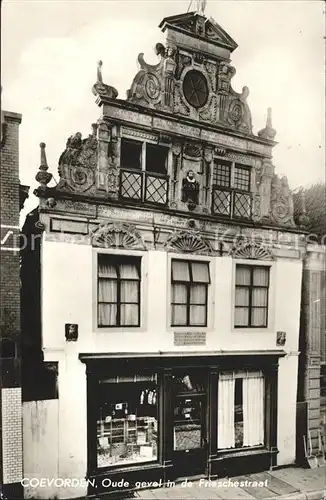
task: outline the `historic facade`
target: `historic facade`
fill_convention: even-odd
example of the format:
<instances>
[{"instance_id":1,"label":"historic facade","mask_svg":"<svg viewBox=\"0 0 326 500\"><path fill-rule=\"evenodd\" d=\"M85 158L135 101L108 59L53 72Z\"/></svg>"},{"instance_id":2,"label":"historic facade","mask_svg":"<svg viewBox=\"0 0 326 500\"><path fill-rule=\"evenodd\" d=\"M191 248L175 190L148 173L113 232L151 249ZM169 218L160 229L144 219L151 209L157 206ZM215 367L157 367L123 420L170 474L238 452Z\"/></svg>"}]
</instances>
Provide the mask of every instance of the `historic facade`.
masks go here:
<instances>
[{"instance_id":1,"label":"historic facade","mask_svg":"<svg viewBox=\"0 0 326 500\"><path fill-rule=\"evenodd\" d=\"M0 465L0 496L11 498L21 498L22 488L20 482L22 478L22 405L21 374L21 347L20 336L21 332L20 315L20 275L19 254L20 250L19 231L19 213L28 195L29 188L19 184L19 127L22 118L21 114L2 110L1 115L1 210L1 244L0 261L1 265L0 280Z\"/></svg>"},{"instance_id":2,"label":"historic facade","mask_svg":"<svg viewBox=\"0 0 326 500\"><path fill-rule=\"evenodd\" d=\"M32 285L41 302L33 309L38 327L26 333L29 342L56 374L59 404L51 406L45 415L34 414L44 425L42 444L33 436L25 476L38 473L40 477L87 478L89 486L40 489L39 496L63 498L112 491L122 479L128 483L123 489L132 489L140 481L173 481L182 477L235 475L295 462L296 401L302 258L305 241L304 230L294 224L292 195L286 177L277 176L272 160L275 134L268 109L266 125L257 135L253 133L247 86L237 93L231 86L235 71L229 59L238 44L214 21L199 11L165 18L159 26L166 35L166 45L156 44L157 65L148 65L140 53L139 68L125 99L119 99L117 89L103 82L100 61L93 91L102 114L86 139L78 132L70 137L59 160L59 183L53 188L43 142L41 146L41 165L37 174L39 206L24 229L29 238L42 234L35 266L40 273Z\"/></svg>"}]
</instances>

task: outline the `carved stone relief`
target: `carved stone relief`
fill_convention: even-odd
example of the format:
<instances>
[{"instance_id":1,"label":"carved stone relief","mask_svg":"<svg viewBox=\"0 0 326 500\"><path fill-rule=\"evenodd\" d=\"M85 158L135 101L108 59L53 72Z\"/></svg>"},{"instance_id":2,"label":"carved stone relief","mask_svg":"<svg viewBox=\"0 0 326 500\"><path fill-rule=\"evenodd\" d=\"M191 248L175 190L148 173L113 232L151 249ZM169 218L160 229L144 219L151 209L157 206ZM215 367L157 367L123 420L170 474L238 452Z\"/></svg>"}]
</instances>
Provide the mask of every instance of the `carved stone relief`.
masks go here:
<instances>
[{"instance_id":1,"label":"carved stone relief","mask_svg":"<svg viewBox=\"0 0 326 500\"><path fill-rule=\"evenodd\" d=\"M173 251L181 253L186 253L202 255L209 255L213 253L210 243L194 231L184 230L186 231L178 231L171 234L167 239L164 246L167 251Z\"/></svg>"},{"instance_id":2,"label":"carved stone relief","mask_svg":"<svg viewBox=\"0 0 326 500\"><path fill-rule=\"evenodd\" d=\"M64 190L82 193L95 191L95 173L97 165L98 153L97 124L92 124L92 134L87 138L83 140L80 132L78 132L67 140L65 151L60 155L58 170L60 180L57 186L57 190Z\"/></svg>"},{"instance_id":3,"label":"carved stone relief","mask_svg":"<svg viewBox=\"0 0 326 500\"><path fill-rule=\"evenodd\" d=\"M232 248L229 253L233 258L240 259L266 260L273 260L273 256L270 250L262 245L255 243L246 243L242 245L240 242Z\"/></svg>"},{"instance_id":4,"label":"carved stone relief","mask_svg":"<svg viewBox=\"0 0 326 500\"><path fill-rule=\"evenodd\" d=\"M271 187L270 210L270 216L273 222L284 225L294 226L293 213L294 211L292 194L289 187L287 176L280 177L275 174L272 178Z\"/></svg>"},{"instance_id":5,"label":"carved stone relief","mask_svg":"<svg viewBox=\"0 0 326 500\"><path fill-rule=\"evenodd\" d=\"M112 248L117 248L147 250L141 236L136 230L135 226L118 223L110 223L101 225L92 233L91 237L92 245L97 247Z\"/></svg>"}]
</instances>

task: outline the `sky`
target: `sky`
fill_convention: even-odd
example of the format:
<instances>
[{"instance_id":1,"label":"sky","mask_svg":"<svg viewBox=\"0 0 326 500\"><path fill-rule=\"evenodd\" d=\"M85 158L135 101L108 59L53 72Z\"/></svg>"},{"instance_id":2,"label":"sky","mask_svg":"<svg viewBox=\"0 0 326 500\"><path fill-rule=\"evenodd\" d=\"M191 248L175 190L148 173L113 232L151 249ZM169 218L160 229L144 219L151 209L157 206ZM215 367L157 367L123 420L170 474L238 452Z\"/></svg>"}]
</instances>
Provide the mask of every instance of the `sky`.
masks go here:
<instances>
[{"instance_id":1,"label":"sky","mask_svg":"<svg viewBox=\"0 0 326 500\"><path fill-rule=\"evenodd\" d=\"M124 99L137 70L137 53L144 52L146 61L151 64L158 62L153 48L157 42L164 42L164 36L157 26L164 17L187 12L191 1L167 0L65 0L3 0L2 5L1 56L2 109L21 113L23 117L20 129L20 182L31 186L31 195L25 206L25 212L37 206L37 200L32 193L37 184L34 178L40 163L40 142L45 142L49 169L56 179L58 160L69 136L79 131L85 136L91 132L91 124L101 116L90 88L95 83L97 60L103 60L103 82L118 88L120 98ZM325 179L325 3L319 0L236 0L207 0L206 17L213 17L232 37L239 45L232 55L232 63L237 71L232 83L234 90L240 92L243 86L248 86L250 91L248 102L252 113L253 129L255 134L265 125L267 108L273 107L273 126L277 132L276 139L279 143L274 149L274 163L277 173L288 176L290 185L293 189ZM197 10L194 0L189 10Z\"/></svg>"}]
</instances>

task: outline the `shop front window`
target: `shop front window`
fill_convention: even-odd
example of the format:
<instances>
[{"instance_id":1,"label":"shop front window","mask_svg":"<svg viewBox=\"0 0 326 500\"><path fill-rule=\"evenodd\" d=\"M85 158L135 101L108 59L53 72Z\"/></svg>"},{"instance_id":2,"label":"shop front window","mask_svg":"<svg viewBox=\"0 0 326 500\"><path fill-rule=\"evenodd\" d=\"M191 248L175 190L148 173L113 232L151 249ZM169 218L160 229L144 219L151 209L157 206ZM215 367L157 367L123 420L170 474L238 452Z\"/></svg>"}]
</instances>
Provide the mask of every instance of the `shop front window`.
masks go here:
<instances>
[{"instance_id":1,"label":"shop front window","mask_svg":"<svg viewBox=\"0 0 326 500\"><path fill-rule=\"evenodd\" d=\"M99 381L99 402L97 422L97 464L98 468L123 465L157 460L157 388L156 375L137 375L104 379Z\"/></svg>"},{"instance_id":2,"label":"shop front window","mask_svg":"<svg viewBox=\"0 0 326 500\"><path fill-rule=\"evenodd\" d=\"M260 446L264 444L264 411L265 389L264 378L261 372L231 372L229 373L220 374L219 378L218 393L218 449L224 449L250 447Z\"/></svg>"}]
</instances>

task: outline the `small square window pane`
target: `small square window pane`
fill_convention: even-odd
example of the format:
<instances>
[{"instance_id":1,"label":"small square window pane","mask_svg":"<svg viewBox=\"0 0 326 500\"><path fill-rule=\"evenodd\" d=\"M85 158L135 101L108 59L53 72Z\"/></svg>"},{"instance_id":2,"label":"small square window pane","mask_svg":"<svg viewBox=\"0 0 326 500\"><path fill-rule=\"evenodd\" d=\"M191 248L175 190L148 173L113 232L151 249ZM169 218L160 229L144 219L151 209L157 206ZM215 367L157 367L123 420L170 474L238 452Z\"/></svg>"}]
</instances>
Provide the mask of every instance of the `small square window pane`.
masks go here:
<instances>
[{"instance_id":1,"label":"small square window pane","mask_svg":"<svg viewBox=\"0 0 326 500\"><path fill-rule=\"evenodd\" d=\"M192 275L192 280L193 282L202 283L210 283L209 266L207 262L193 262L191 263Z\"/></svg>"},{"instance_id":2,"label":"small square window pane","mask_svg":"<svg viewBox=\"0 0 326 500\"><path fill-rule=\"evenodd\" d=\"M139 282L133 281L121 281L120 286L121 302L134 303L138 303L139 299Z\"/></svg>"},{"instance_id":3,"label":"small square window pane","mask_svg":"<svg viewBox=\"0 0 326 500\"><path fill-rule=\"evenodd\" d=\"M267 309L265 308L257 308L253 307L252 310L252 326L257 327L266 327L267 325Z\"/></svg>"},{"instance_id":4,"label":"small square window pane","mask_svg":"<svg viewBox=\"0 0 326 500\"><path fill-rule=\"evenodd\" d=\"M190 306L190 325L201 326L206 326L206 305L194 305Z\"/></svg>"},{"instance_id":5,"label":"small square window pane","mask_svg":"<svg viewBox=\"0 0 326 500\"><path fill-rule=\"evenodd\" d=\"M190 293L190 304L198 304L205 305L206 303L206 289L207 289L206 285L197 285L195 284L191 286Z\"/></svg>"},{"instance_id":6,"label":"small square window pane","mask_svg":"<svg viewBox=\"0 0 326 500\"><path fill-rule=\"evenodd\" d=\"M127 325L128 326L138 326L139 322L139 309L138 304L121 304L120 309L120 322L121 326Z\"/></svg>"},{"instance_id":7,"label":"small square window pane","mask_svg":"<svg viewBox=\"0 0 326 500\"><path fill-rule=\"evenodd\" d=\"M188 282L190 281L189 268L189 263L184 261L177 260L173 260L172 263L172 281L177 281Z\"/></svg>"},{"instance_id":8,"label":"small square window pane","mask_svg":"<svg viewBox=\"0 0 326 500\"><path fill-rule=\"evenodd\" d=\"M248 307L249 305L249 289L247 288L236 288L235 295L235 305L238 306L244 306Z\"/></svg>"},{"instance_id":9,"label":"small square window pane","mask_svg":"<svg viewBox=\"0 0 326 500\"><path fill-rule=\"evenodd\" d=\"M267 298L268 290L265 288L255 288L257 289L253 289L252 296L252 305L255 306L267 306Z\"/></svg>"},{"instance_id":10,"label":"small square window pane","mask_svg":"<svg viewBox=\"0 0 326 500\"><path fill-rule=\"evenodd\" d=\"M172 325L177 326L186 326L187 324L187 306L185 305L172 305L172 315L171 322L172 320Z\"/></svg>"},{"instance_id":11,"label":"small square window pane","mask_svg":"<svg viewBox=\"0 0 326 500\"><path fill-rule=\"evenodd\" d=\"M269 268L267 267L255 267L253 271L253 285L258 286L268 286L269 276Z\"/></svg>"},{"instance_id":12,"label":"small square window pane","mask_svg":"<svg viewBox=\"0 0 326 500\"><path fill-rule=\"evenodd\" d=\"M99 322L99 326L117 326L117 305L115 304L99 304L98 307L98 314L99 316L98 320Z\"/></svg>"},{"instance_id":13,"label":"small square window pane","mask_svg":"<svg viewBox=\"0 0 326 500\"><path fill-rule=\"evenodd\" d=\"M249 286L251 282L251 269L247 267L243 266L236 266L236 285L244 285Z\"/></svg>"},{"instance_id":14,"label":"small square window pane","mask_svg":"<svg viewBox=\"0 0 326 500\"><path fill-rule=\"evenodd\" d=\"M187 285L176 283L172 285L172 303L177 304L186 304L187 302Z\"/></svg>"},{"instance_id":15,"label":"small square window pane","mask_svg":"<svg viewBox=\"0 0 326 500\"><path fill-rule=\"evenodd\" d=\"M137 280L140 278L138 266L134 263L123 263L119 265L119 271L121 280L122 279L130 279Z\"/></svg>"},{"instance_id":16,"label":"small square window pane","mask_svg":"<svg viewBox=\"0 0 326 500\"><path fill-rule=\"evenodd\" d=\"M235 326L248 326L249 324L249 308L243 307L236 307L235 310Z\"/></svg>"}]
</instances>

